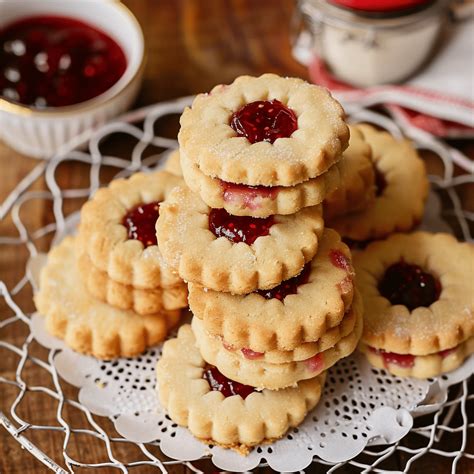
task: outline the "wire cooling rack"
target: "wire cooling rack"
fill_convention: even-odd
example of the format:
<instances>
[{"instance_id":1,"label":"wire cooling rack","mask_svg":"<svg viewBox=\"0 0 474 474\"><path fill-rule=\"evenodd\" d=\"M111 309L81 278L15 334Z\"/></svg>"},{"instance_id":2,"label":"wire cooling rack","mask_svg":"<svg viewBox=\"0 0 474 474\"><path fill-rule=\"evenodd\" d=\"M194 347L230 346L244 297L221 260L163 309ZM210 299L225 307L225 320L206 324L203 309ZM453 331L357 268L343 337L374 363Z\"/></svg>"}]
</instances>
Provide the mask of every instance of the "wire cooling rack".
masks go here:
<instances>
[{"instance_id":1,"label":"wire cooling rack","mask_svg":"<svg viewBox=\"0 0 474 474\"><path fill-rule=\"evenodd\" d=\"M11 359L14 377L0 376L0 395L8 384L16 388L17 394L6 412L0 411L0 423L16 440L19 444L52 470L59 473L72 472L78 467L114 467L126 472L137 466L153 466L164 473L174 464L184 464L191 472L203 472L190 462L159 459L151 450L153 443L135 443L109 433L99 424L97 419L79 400L66 398L64 391L65 382L60 379L53 363L56 350L50 350L45 358L32 355L32 335L29 331L30 315L23 308L30 305L20 298L20 293L31 284L26 266L24 276L11 288L0 280L0 295L5 304L6 314L0 316L0 331L8 326L20 323L29 333L21 344L16 345L0 337L0 349L7 351L7 359ZM17 236L0 236L0 244L17 250L26 249L30 256L38 255L38 242L46 237L53 238L63 233L67 216L64 210L69 201L88 198L100 185L101 172L105 167L114 169L113 177L127 176L136 171L151 169L163 160L163 153L177 146L176 140L155 134L156 124L165 116L179 114L193 99L189 97L155 105L132 112L92 133L80 136L63 151L48 162L41 162L23 179L0 205L0 219L10 219L17 231ZM428 454L448 459L453 473L463 457L474 464L474 453L468 452L468 432L474 428L474 394L470 393L469 381L465 380L450 389L449 396L435 413L417 418L411 436L391 445L367 447L358 457L344 463L330 464L317 458L313 461L329 472L374 472L408 472L419 459ZM433 187L443 198L442 216L448 220L459 238L472 241L471 229L474 215L462 209L458 188L465 184L474 182L472 162L460 153L423 132L404 130L419 148L427 149L436 154L443 165L443 174L430 176ZM104 446L108 461L89 463L72 457L68 449L73 439L78 435L91 437ZM51 398L51 424L33 420L26 421L20 414L17 407L37 391ZM80 189L63 189L57 179L56 170L64 162L79 162L88 167L89 187ZM29 229L21 217L21 208L33 200L51 201L55 220L37 229ZM353 107L348 110L351 120L372 122L401 138L402 132L392 120L368 110ZM34 444L31 439L34 432L41 432L45 439L54 432L63 434L62 451L54 461L44 453L39 442ZM125 135L134 142L130 153L125 156L117 156L104 153L101 144L107 139L114 140L117 134ZM50 374L48 383L33 386L26 381L24 373L27 363ZM83 412L87 424L87 428L76 428L69 425L63 412L68 405ZM114 456L114 445L134 444L140 453L135 460L121 461ZM42 191L34 191L34 183L43 178L48 189ZM450 440L449 445L457 447L448 450L443 442L447 436ZM153 147L161 152L150 155L149 150ZM454 165L463 171L455 176ZM394 458L401 467L393 470Z\"/></svg>"}]
</instances>

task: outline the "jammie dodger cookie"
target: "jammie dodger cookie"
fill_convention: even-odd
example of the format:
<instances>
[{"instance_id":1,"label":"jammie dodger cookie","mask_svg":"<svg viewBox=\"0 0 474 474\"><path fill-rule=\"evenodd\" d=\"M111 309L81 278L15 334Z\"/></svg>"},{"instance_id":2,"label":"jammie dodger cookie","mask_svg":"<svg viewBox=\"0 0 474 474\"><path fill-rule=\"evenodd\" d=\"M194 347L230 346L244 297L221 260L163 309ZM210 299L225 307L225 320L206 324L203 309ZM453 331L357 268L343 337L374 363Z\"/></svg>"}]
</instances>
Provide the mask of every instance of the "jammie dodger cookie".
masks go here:
<instances>
[{"instance_id":1,"label":"jammie dodger cookie","mask_svg":"<svg viewBox=\"0 0 474 474\"><path fill-rule=\"evenodd\" d=\"M231 183L270 186L291 186L322 174L340 159L341 154L348 144L349 132L344 120L344 111L338 102L332 98L327 90L296 78L285 78L272 74L265 74L259 77L240 76L231 85L218 85L208 94L199 94L195 99L191 108L187 108L181 117L181 128L178 136L181 152L198 167L203 174Z\"/></svg>"},{"instance_id":2,"label":"jammie dodger cookie","mask_svg":"<svg viewBox=\"0 0 474 474\"><path fill-rule=\"evenodd\" d=\"M98 190L90 201L82 207L78 239L78 254L86 253L93 265L107 274L113 281L139 289L148 289L173 287L182 281L163 261L156 242L155 225L160 213L160 204L174 187L183 183L182 179L165 171L160 171L147 174L137 173L127 179L118 179L111 182L109 186Z\"/></svg>"},{"instance_id":3,"label":"jammie dodger cookie","mask_svg":"<svg viewBox=\"0 0 474 474\"><path fill-rule=\"evenodd\" d=\"M187 307L187 287L185 283L181 281L175 285L165 288L157 287L153 289L141 289L119 283L109 277L107 273L95 267L86 253L82 253L77 258L78 271L82 277L83 282L89 293L100 300L120 309L131 310L140 314L151 314L159 312L163 310L173 310Z\"/></svg>"},{"instance_id":4,"label":"jammie dodger cookie","mask_svg":"<svg viewBox=\"0 0 474 474\"><path fill-rule=\"evenodd\" d=\"M321 203L326 196L334 192L341 185L340 172L340 162L333 165L323 174L292 186L252 186L227 182L217 178L210 177L201 172L196 164L190 160L182 153L181 158L183 176L187 185L208 205L213 208L222 208L232 215L242 216L265 217L276 214L294 214L304 207L313 206Z\"/></svg>"},{"instance_id":5,"label":"jammie dodger cookie","mask_svg":"<svg viewBox=\"0 0 474 474\"><path fill-rule=\"evenodd\" d=\"M282 282L273 288L244 295L237 295L209 290L195 284L189 284L189 305L194 315L203 321L203 325L207 332L222 337L225 342L238 348L246 348L258 352L263 352L275 350L284 351L292 350L304 343L316 341L330 329L339 326L352 302L354 293L353 280L354 273L349 250L336 232L326 228L319 244L317 254L303 269L297 276Z\"/></svg>"},{"instance_id":6,"label":"jammie dodger cookie","mask_svg":"<svg viewBox=\"0 0 474 474\"><path fill-rule=\"evenodd\" d=\"M170 330L179 321L180 311L165 311L145 316L114 308L97 300L87 292L78 274L74 252L74 239L70 236L50 251L47 263L40 275L40 288L35 297L35 303L39 312L46 318L45 324L49 333L64 340L67 345L74 350L103 359L111 359L117 357L129 357L140 354L149 347L163 341Z\"/></svg>"},{"instance_id":7,"label":"jammie dodger cookie","mask_svg":"<svg viewBox=\"0 0 474 474\"><path fill-rule=\"evenodd\" d=\"M350 127L350 139L348 148L345 151L339 165L341 183L339 187L325 198L324 205L324 218L328 220L336 217L365 209L371 205L375 198L375 178L374 165L372 159L372 150L358 126L354 125Z\"/></svg>"},{"instance_id":8,"label":"jammie dodger cookie","mask_svg":"<svg viewBox=\"0 0 474 474\"><path fill-rule=\"evenodd\" d=\"M356 315L356 323L353 331L340 339L331 347L302 361L290 361L282 363L272 363L262 360L255 352L251 358L240 351L233 351L225 347L219 339L208 334L205 329L201 320L193 318L192 327L200 352L205 361L217 367L222 374L234 381L245 384L251 384L261 389L264 388L276 390L292 386L303 380L312 378L327 370L341 359L351 354L356 348L362 332L363 321L362 316L362 306L357 295L351 309Z\"/></svg>"},{"instance_id":9,"label":"jammie dodger cookie","mask_svg":"<svg viewBox=\"0 0 474 474\"><path fill-rule=\"evenodd\" d=\"M318 239L323 230L322 210L320 205L306 208L293 215L287 216L276 215L265 218L242 217L232 216L222 209L211 209L199 197L186 187L174 188L160 208L160 218L157 223L157 235L160 249L168 265L176 270L182 279L218 291L236 294L245 294L257 289L268 289L298 274L307 262L312 259L318 249Z\"/></svg>"},{"instance_id":10,"label":"jammie dodger cookie","mask_svg":"<svg viewBox=\"0 0 474 474\"><path fill-rule=\"evenodd\" d=\"M353 213L329 220L327 224L339 232L343 238L360 242L370 240L383 238L393 232L410 230L420 221L423 214L425 200L427 196L429 185L424 164L412 144L407 140L397 140L388 133L377 130L369 125L362 124L357 126L372 148L375 170L376 196L374 202L362 211Z\"/></svg>"},{"instance_id":11,"label":"jammie dodger cookie","mask_svg":"<svg viewBox=\"0 0 474 474\"><path fill-rule=\"evenodd\" d=\"M474 294L472 288L474 261L474 246L469 243L459 243L452 235L418 232L411 234L396 234L386 240L372 243L363 251L357 254L354 261L357 275L357 285L363 297L365 310L362 349L368 356L369 360L377 365L383 365L394 374L423 378L430 377L455 368L473 351L474 321Z\"/></svg>"},{"instance_id":12,"label":"jammie dodger cookie","mask_svg":"<svg viewBox=\"0 0 474 474\"><path fill-rule=\"evenodd\" d=\"M220 373L216 367L207 365L196 346L195 338L189 325L180 327L177 338L169 340L164 344L162 356L158 362L156 370L158 396L163 407L168 413L171 419L180 425L188 427L192 434L205 442L239 450L243 454L247 453L250 447L263 442L269 442L282 437L289 428L299 425L309 411L315 407L320 398L325 378L324 374L314 378L300 382L294 387L276 391L265 390L259 391L253 387L230 380Z\"/></svg>"}]
</instances>

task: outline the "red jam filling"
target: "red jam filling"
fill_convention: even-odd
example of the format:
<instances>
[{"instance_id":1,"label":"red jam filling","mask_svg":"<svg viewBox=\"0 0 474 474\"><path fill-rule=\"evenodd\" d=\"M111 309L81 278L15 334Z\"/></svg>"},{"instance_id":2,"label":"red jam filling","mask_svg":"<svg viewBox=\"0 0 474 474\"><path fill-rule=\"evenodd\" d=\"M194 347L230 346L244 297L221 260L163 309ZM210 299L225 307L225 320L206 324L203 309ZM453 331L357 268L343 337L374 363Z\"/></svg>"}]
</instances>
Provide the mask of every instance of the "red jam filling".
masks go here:
<instances>
[{"instance_id":1,"label":"red jam filling","mask_svg":"<svg viewBox=\"0 0 474 474\"><path fill-rule=\"evenodd\" d=\"M40 108L66 106L82 102L102 94L115 84L125 72L127 65L125 54L117 43L109 36L90 25L75 19L57 16L34 16L14 22L0 30L0 95L11 100Z\"/></svg>"},{"instance_id":2,"label":"red jam filling","mask_svg":"<svg viewBox=\"0 0 474 474\"><path fill-rule=\"evenodd\" d=\"M244 399L253 392L255 391L254 387L246 385L231 380L224 376L215 366L207 365L206 366L203 373L203 377L209 384L212 390L221 392L226 397L237 395L241 396Z\"/></svg>"},{"instance_id":3,"label":"red jam filling","mask_svg":"<svg viewBox=\"0 0 474 474\"><path fill-rule=\"evenodd\" d=\"M307 283L311 272L311 262L308 262L303 268L299 275L284 281L279 285L271 289L267 290L258 290L257 293L267 299L275 298L281 301L283 301L285 297L291 294L296 294L298 287Z\"/></svg>"},{"instance_id":4,"label":"red jam filling","mask_svg":"<svg viewBox=\"0 0 474 474\"><path fill-rule=\"evenodd\" d=\"M337 250L331 250L329 254L329 255L331 262L334 266L338 268L346 271L350 270L350 264L347 258L341 251Z\"/></svg>"},{"instance_id":5,"label":"red jam filling","mask_svg":"<svg viewBox=\"0 0 474 474\"><path fill-rule=\"evenodd\" d=\"M209 229L218 237L225 237L233 243L243 242L249 245L253 244L257 238L268 235L271 227L275 222L273 215L266 218L257 218L245 216L234 216L230 214L224 209L212 209L209 214Z\"/></svg>"},{"instance_id":6,"label":"red jam filling","mask_svg":"<svg viewBox=\"0 0 474 474\"><path fill-rule=\"evenodd\" d=\"M443 358L444 358L455 352L457 349L457 347L453 347L455 348L452 348L440 351L437 353Z\"/></svg>"},{"instance_id":7,"label":"red jam filling","mask_svg":"<svg viewBox=\"0 0 474 474\"><path fill-rule=\"evenodd\" d=\"M269 199L273 200L276 198L280 188L279 186L272 187L260 186L254 186L232 183L220 180L220 184L223 190L223 198L225 202L237 202L243 204L246 208L253 209L257 209L260 203L257 201L264 199Z\"/></svg>"},{"instance_id":8,"label":"red jam filling","mask_svg":"<svg viewBox=\"0 0 474 474\"><path fill-rule=\"evenodd\" d=\"M387 352L381 349L376 349L370 346L370 350L378 355L382 356L384 363L385 368L390 364L395 364L405 368L409 368L413 367L415 360L415 356L410 354L402 354Z\"/></svg>"},{"instance_id":9,"label":"red jam filling","mask_svg":"<svg viewBox=\"0 0 474 474\"><path fill-rule=\"evenodd\" d=\"M379 291L381 295L388 299L392 305L404 305L411 311L418 307L428 307L439 298L441 291L441 284L434 276L429 273L423 271L423 269L417 265L408 264L402 260L392 265L386 270L384 275L378 286Z\"/></svg>"},{"instance_id":10,"label":"red jam filling","mask_svg":"<svg viewBox=\"0 0 474 474\"><path fill-rule=\"evenodd\" d=\"M320 372L324 369L324 365L323 354L319 353L310 358L305 360L308 369L312 372Z\"/></svg>"},{"instance_id":11,"label":"red jam filling","mask_svg":"<svg viewBox=\"0 0 474 474\"><path fill-rule=\"evenodd\" d=\"M233 114L230 121L230 125L238 136L246 138L251 144L264 141L272 143L279 138L288 138L298 128L296 114L277 99L264 101L256 101L245 105Z\"/></svg>"},{"instance_id":12,"label":"red jam filling","mask_svg":"<svg viewBox=\"0 0 474 474\"><path fill-rule=\"evenodd\" d=\"M126 215L124 216L122 224L127 228L129 239L133 239L141 241L144 245L146 247L157 244L155 224L159 216L159 202L153 202L148 204L141 204L128 211Z\"/></svg>"},{"instance_id":13,"label":"red jam filling","mask_svg":"<svg viewBox=\"0 0 474 474\"><path fill-rule=\"evenodd\" d=\"M375 180L376 196L378 197L382 195L387 185L387 182L385 177L383 173L376 167L374 167Z\"/></svg>"},{"instance_id":14,"label":"red jam filling","mask_svg":"<svg viewBox=\"0 0 474 474\"><path fill-rule=\"evenodd\" d=\"M254 351L248 348L242 348L241 351L245 358L250 359L248 360L253 360L261 358L264 354L265 353L261 352Z\"/></svg>"}]
</instances>

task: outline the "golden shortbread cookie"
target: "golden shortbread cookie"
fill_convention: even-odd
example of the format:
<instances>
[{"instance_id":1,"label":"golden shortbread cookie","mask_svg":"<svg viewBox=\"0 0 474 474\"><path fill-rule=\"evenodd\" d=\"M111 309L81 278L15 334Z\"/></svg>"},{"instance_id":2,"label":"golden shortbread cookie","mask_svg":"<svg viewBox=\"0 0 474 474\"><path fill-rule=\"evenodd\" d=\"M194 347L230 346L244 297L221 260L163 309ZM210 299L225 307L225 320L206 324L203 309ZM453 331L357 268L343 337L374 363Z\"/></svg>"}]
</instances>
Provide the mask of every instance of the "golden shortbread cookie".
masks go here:
<instances>
[{"instance_id":1,"label":"golden shortbread cookie","mask_svg":"<svg viewBox=\"0 0 474 474\"><path fill-rule=\"evenodd\" d=\"M402 377L411 377L423 379L438 376L456 369L461 366L467 357L474 353L474 337L472 337L451 349L435 353L422 356L404 355L389 353L374 349L364 344L360 343L359 350L365 354L369 362L374 366L378 368L383 368L394 375Z\"/></svg>"},{"instance_id":2,"label":"golden shortbread cookie","mask_svg":"<svg viewBox=\"0 0 474 474\"><path fill-rule=\"evenodd\" d=\"M225 348L219 340L209 335L204 328L202 321L197 318L193 318L192 327L200 353L206 362L217 367L221 373L232 380L262 389L278 390L286 387L293 386L300 381L314 377L327 370L343 358L351 354L356 348L362 333L363 323L362 306L356 297L352 309L356 314L357 320L353 331L348 335L340 339L334 346L303 361L293 361L282 363L271 363L257 359L248 359L239 351L231 351Z\"/></svg>"},{"instance_id":3,"label":"golden shortbread cookie","mask_svg":"<svg viewBox=\"0 0 474 474\"><path fill-rule=\"evenodd\" d=\"M267 298L263 295L255 292L247 295L238 295L208 290L196 284L189 284L189 306L194 315L202 320L206 331L214 335L222 336L226 342L239 348L249 348L255 351L264 352L273 350L288 351L307 342L317 341L330 329L338 326L352 303L354 290L353 279L354 273L349 249L341 240L337 232L326 228L319 244L318 252L305 269L305 277L301 283L296 279L291 282L285 281L275 290L270 290ZM277 297L271 297L271 293L283 291L288 285L296 287L296 293L289 294L281 300Z\"/></svg>"},{"instance_id":4,"label":"golden shortbread cookie","mask_svg":"<svg viewBox=\"0 0 474 474\"><path fill-rule=\"evenodd\" d=\"M339 187L325 198L324 205L324 218L328 220L336 217L365 209L371 205L375 198L375 175L371 148L356 124L350 127L350 139L348 148L344 152L339 165L341 183Z\"/></svg>"},{"instance_id":5,"label":"golden shortbread cookie","mask_svg":"<svg viewBox=\"0 0 474 474\"><path fill-rule=\"evenodd\" d=\"M229 448L233 448L244 454L248 452L249 448L263 442L269 442L282 437L289 428L297 426L303 421L307 413L315 407L319 401L324 383L325 374L300 382L294 387L276 391L267 390L253 391L245 396L237 395L226 396L218 390L213 390L204 376L206 364L199 351L190 325L185 325L180 328L177 338L169 340L163 345L163 353L156 366L157 389L160 402L174 422L189 429L193 435L209 444L216 444Z\"/></svg>"},{"instance_id":6,"label":"golden shortbread cookie","mask_svg":"<svg viewBox=\"0 0 474 474\"><path fill-rule=\"evenodd\" d=\"M294 361L302 361L308 359L321 352L332 347L343 338L351 333L354 329L357 318L355 311L352 311L352 306L346 312L340 324L327 330L317 341L304 343L291 350L284 351L276 350L272 350L264 352L255 351L247 347L237 347L226 342L221 336L208 333L214 338L220 341L224 348L231 351L240 351L243 356L251 360L257 360L277 364Z\"/></svg>"},{"instance_id":7,"label":"golden shortbread cookie","mask_svg":"<svg viewBox=\"0 0 474 474\"><path fill-rule=\"evenodd\" d=\"M424 211L424 205L428 192L429 184L424 163L411 143L407 140L398 140L386 132L377 130L370 125L360 124L358 128L372 148L373 158L378 176L378 188L374 202L364 210L328 220L327 225L337 230L343 238L361 242L376 239L381 239L394 232L411 230L421 219Z\"/></svg>"},{"instance_id":8,"label":"golden shortbread cookie","mask_svg":"<svg viewBox=\"0 0 474 474\"><path fill-rule=\"evenodd\" d=\"M136 173L127 179L118 179L111 182L108 187L99 189L90 201L86 202L81 211L81 219L78 236L78 252L87 254L94 266L105 272L113 280L125 285L132 286L136 289L148 289L173 287L180 283L180 277L166 265L156 244L145 246L139 239L129 238L127 229L124 224L124 219L128 212L140 205L163 201L174 187L183 183L182 179L165 171L158 171L151 173Z\"/></svg>"},{"instance_id":9,"label":"golden shortbread cookie","mask_svg":"<svg viewBox=\"0 0 474 474\"><path fill-rule=\"evenodd\" d=\"M160 217L157 222L157 235L160 249L169 266L175 269L184 281L196 283L213 290L238 294L245 294L257 289L272 288L282 281L298 274L308 260L312 259L318 249L318 238L322 233L323 229L322 210L320 205L303 209L294 215L286 216L277 215L272 218L273 225L267 229L268 235L260 236L250 245L244 241L235 243L225 236L229 231L241 235L237 224L231 223L226 227L221 229L222 236L218 236L210 230L210 213L213 212L199 197L186 187L182 186L174 188L160 208ZM246 220L248 227L259 225L263 220L256 218L237 218Z\"/></svg>"},{"instance_id":10,"label":"golden shortbread cookie","mask_svg":"<svg viewBox=\"0 0 474 474\"><path fill-rule=\"evenodd\" d=\"M196 164L201 172L210 177L216 177L231 183L270 186L291 186L322 174L338 161L349 141L349 131L344 119L344 110L327 90L297 78L285 78L272 74L265 74L259 77L241 76L229 85L218 85L208 94L198 94L190 108L186 108L181 117L181 128L178 136L181 152ZM288 138L278 138L272 143L265 141L250 142L245 136L239 136L230 125L233 114L251 102L277 100L294 113L297 119L297 128Z\"/></svg>"},{"instance_id":11,"label":"golden shortbread cookie","mask_svg":"<svg viewBox=\"0 0 474 474\"><path fill-rule=\"evenodd\" d=\"M340 172L341 161L333 165L324 173L316 177L291 186L275 186L271 187L242 185L225 182L219 179L207 176L200 171L196 164L181 153L181 160L183 177L189 187L209 206L213 208L223 208L233 215L242 216L265 217L276 214L294 214L303 208L321 203L326 196L336 190L341 183Z\"/></svg>"},{"instance_id":12,"label":"golden shortbread cookie","mask_svg":"<svg viewBox=\"0 0 474 474\"><path fill-rule=\"evenodd\" d=\"M364 331L361 342L371 347L393 353L423 356L454 348L466 340L474 336L474 294L473 290L474 266L474 245L470 243L461 243L449 234L431 234L422 231L410 234L396 234L383 241L374 242L353 257L357 278L357 286L361 293L364 303Z\"/></svg>"},{"instance_id":13,"label":"golden shortbread cookie","mask_svg":"<svg viewBox=\"0 0 474 474\"><path fill-rule=\"evenodd\" d=\"M181 281L174 286L165 288L158 287L153 289L138 289L129 285L124 285L113 280L103 271L94 266L86 252L77 256L77 261L78 269L82 277L83 282L89 293L100 300L120 309L131 310L139 314L151 314L156 313L162 310L173 310L187 307L187 285Z\"/></svg>"},{"instance_id":14,"label":"golden shortbread cookie","mask_svg":"<svg viewBox=\"0 0 474 474\"><path fill-rule=\"evenodd\" d=\"M150 347L164 340L172 327L176 325L180 317L180 310L164 311L151 315L139 315L131 311L120 310L97 300L88 293L79 276L76 266L74 237L67 237L56 247L50 251L46 266L42 269L40 277L40 288L34 299L38 312L44 316L46 328L49 333L64 340L69 347L78 352L89 354L101 359L110 359L118 357L130 357L140 354Z\"/></svg>"}]
</instances>

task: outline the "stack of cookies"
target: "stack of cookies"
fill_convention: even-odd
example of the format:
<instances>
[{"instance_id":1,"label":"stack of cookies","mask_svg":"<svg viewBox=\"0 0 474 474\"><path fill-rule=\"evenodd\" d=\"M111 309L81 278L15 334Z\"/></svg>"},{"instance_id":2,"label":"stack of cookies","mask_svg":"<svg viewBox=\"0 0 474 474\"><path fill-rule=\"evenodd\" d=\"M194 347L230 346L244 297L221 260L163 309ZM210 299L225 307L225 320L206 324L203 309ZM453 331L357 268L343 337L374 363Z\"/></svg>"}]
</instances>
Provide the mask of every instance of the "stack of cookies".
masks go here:
<instances>
[{"instance_id":1,"label":"stack of cookies","mask_svg":"<svg viewBox=\"0 0 474 474\"><path fill-rule=\"evenodd\" d=\"M164 340L170 329L179 322L180 308L187 307L187 287L163 261L156 242L155 224L159 214L159 205L167 196L172 188L182 183L182 179L163 170L148 174L136 173L129 179L119 179L112 182L109 187L98 190L92 199L84 205L81 211L81 223L77 237L68 237L50 252L47 263L41 274L40 288L34 299L38 310L46 319L46 327L52 335L62 338L72 349L104 359L141 354L146 348Z\"/></svg>"},{"instance_id":2,"label":"stack of cookies","mask_svg":"<svg viewBox=\"0 0 474 474\"><path fill-rule=\"evenodd\" d=\"M326 370L355 349L362 331L362 311L360 298L354 289L350 251L335 231L324 227L321 202L341 185L344 156L353 154L371 169L371 152L360 131L353 131L348 149L349 133L342 109L326 90L300 80L267 74L257 78L242 76L229 86L217 86L208 94L199 95L182 116L179 137L180 150L171 157L169 168L179 174L178 154L186 186L174 187L161 207L157 228L158 245L165 260L188 284L190 308L194 315L192 323L181 328L177 338L166 342L157 369L158 392L161 402L173 420L188 427L194 435L211 443L244 449L261 442L279 438L291 427L298 425L319 400ZM362 206L367 197L362 191L359 203L353 203L349 190L332 197L334 210L345 205ZM361 180L367 179L363 171L356 171Z\"/></svg>"}]
</instances>

